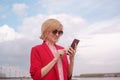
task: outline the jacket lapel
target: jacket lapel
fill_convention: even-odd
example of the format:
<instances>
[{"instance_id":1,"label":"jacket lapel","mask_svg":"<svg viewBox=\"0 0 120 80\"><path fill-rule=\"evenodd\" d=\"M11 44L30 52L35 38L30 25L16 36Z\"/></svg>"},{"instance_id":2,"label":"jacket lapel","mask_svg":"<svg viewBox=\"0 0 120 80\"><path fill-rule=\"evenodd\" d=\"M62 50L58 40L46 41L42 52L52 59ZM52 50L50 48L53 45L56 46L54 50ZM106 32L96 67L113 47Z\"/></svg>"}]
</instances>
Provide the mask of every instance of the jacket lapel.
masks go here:
<instances>
[{"instance_id":1,"label":"jacket lapel","mask_svg":"<svg viewBox=\"0 0 120 80\"><path fill-rule=\"evenodd\" d=\"M48 55L49 55L51 60L53 60L54 57L51 50L49 48L45 42L44 41L43 45L45 49L46 50ZM54 67L56 67L54 69L56 74L58 78L58 80L59 80L59 77L57 64L56 63ZM56 46L56 48L57 48L57 47Z\"/></svg>"}]
</instances>

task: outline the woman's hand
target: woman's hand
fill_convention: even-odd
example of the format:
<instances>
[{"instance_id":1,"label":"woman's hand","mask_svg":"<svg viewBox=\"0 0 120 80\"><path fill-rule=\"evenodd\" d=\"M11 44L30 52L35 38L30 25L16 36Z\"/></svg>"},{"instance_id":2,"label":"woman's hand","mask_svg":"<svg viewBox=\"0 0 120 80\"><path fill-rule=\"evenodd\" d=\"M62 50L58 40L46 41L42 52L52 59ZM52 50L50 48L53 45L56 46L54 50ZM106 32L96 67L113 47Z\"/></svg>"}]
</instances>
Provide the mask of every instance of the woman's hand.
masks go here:
<instances>
[{"instance_id":1,"label":"woman's hand","mask_svg":"<svg viewBox=\"0 0 120 80\"><path fill-rule=\"evenodd\" d=\"M73 56L74 58L76 51L76 49L74 49L71 47L70 46L68 50L69 56Z\"/></svg>"},{"instance_id":2,"label":"woman's hand","mask_svg":"<svg viewBox=\"0 0 120 80\"><path fill-rule=\"evenodd\" d=\"M62 49L58 50L58 53L61 58L66 52L66 50L65 49Z\"/></svg>"},{"instance_id":3,"label":"woman's hand","mask_svg":"<svg viewBox=\"0 0 120 80\"><path fill-rule=\"evenodd\" d=\"M76 52L77 46L75 43L75 48L74 49L71 47L70 46L67 52L69 53L69 55L70 59L74 58Z\"/></svg>"}]
</instances>

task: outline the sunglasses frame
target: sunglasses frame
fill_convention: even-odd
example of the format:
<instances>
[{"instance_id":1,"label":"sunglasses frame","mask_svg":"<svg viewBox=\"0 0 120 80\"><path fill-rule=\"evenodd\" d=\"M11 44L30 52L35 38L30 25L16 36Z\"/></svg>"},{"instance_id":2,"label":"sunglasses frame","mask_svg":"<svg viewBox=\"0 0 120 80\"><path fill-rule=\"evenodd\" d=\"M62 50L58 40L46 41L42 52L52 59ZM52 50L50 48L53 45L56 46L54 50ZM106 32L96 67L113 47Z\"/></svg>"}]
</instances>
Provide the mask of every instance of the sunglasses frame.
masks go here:
<instances>
[{"instance_id":1,"label":"sunglasses frame","mask_svg":"<svg viewBox=\"0 0 120 80\"><path fill-rule=\"evenodd\" d=\"M56 29L51 32L55 35L58 33L60 35L64 34L63 33L62 29L61 31L60 31Z\"/></svg>"}]
</instances>

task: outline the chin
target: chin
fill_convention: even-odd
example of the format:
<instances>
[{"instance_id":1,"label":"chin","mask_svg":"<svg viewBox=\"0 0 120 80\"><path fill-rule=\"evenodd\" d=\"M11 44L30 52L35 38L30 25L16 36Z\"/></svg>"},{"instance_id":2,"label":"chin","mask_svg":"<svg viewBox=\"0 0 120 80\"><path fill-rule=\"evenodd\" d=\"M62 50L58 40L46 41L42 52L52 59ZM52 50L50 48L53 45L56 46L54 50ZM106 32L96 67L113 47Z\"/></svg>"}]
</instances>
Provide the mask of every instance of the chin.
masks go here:
<instances>
[{"instance_id":1,"label":"chin","mask_svg":"<svg viewBox=\"0 0 120 80\"><path fill-rule=\"evenodd\" d=\"M56 42L54 43L58 42L58 39L57 39L53 41Z\"/></svg>"}]
</instances>

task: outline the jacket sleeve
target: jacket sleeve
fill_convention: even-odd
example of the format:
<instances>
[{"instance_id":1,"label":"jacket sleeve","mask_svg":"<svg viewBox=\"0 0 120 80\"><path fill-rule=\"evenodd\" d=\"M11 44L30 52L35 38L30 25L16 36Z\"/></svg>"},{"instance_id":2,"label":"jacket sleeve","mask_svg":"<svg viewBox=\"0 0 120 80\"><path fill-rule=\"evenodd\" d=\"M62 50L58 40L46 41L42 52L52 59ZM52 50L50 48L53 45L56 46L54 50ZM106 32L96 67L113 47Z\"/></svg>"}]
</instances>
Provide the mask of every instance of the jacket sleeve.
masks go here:
<instances>
[{"instance_id":1,"label":"jacket sleeve","mask_svg":"<svg viewBox=\"0 0 120 80\"><path fill-rule=\"evenodd\" d=\"M33 79L34 80L41 80L41 70L42 66L39 53L35 47L34 46L31 50L30 61L30 74Z\"/></svg>"}]
</instances>

